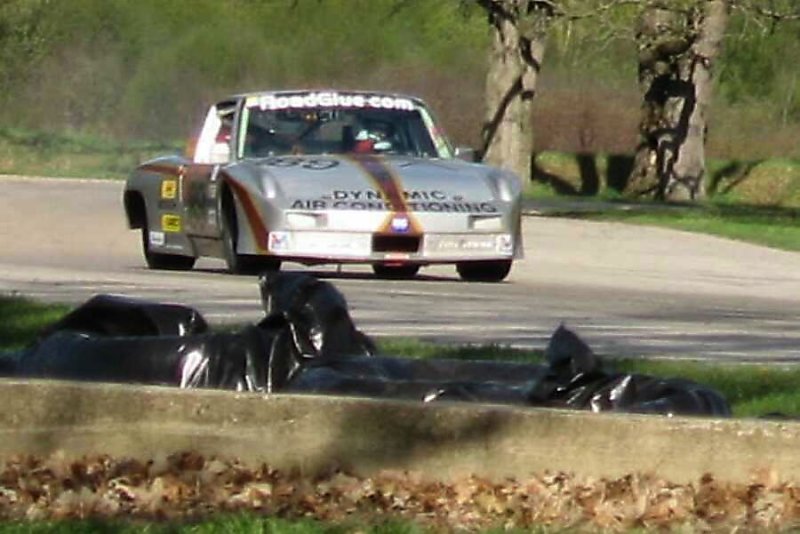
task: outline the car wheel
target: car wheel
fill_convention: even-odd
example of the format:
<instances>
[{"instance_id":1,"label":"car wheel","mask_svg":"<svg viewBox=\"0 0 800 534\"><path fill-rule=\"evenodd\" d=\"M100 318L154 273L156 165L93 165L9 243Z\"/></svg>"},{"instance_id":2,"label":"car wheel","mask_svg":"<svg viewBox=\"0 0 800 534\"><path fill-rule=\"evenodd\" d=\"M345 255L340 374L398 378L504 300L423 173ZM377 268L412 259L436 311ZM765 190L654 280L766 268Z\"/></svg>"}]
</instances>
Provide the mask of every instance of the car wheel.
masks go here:
<instances>
[{"instance_id":1,"label":"car wheel","mask_svg":"<svg viewBox=\"0 0 800 534\"><path fill-rule=\"evenodd\" d=\"M238 229L235 209L232 204L232 199L227 197L228 201L223 203L223 224L221 230L224 257L229 272L233 274L258 274L268 271L276 271L280 269L281 261L274 258L255 255L238 254L237 249Z\"/></svg>"},{"instance_id":2,"label":"car wheel","mask_svg":"<svg viewBox=\"0 0 800 534\"><path fill-rule=\"evenodd\" d=\"M150 269L165 270L191 270L197 259L192 256L188 256L158 253L151 250L149 240L149 230L146 224L141 228L142 248L147 265Z\"/></svg>"},{"instance_id":3,"label":"car wheel","mask_svg":"<svg viewBox=\"0 0 800 534\"><path fill-rule=\"evenodd\" d=\"M378 264L373 264L372 266L374 274L381 278L392 279L409 279L415 277L421 266L413 264L394 265Z\"/></svg>"},{"instance_id":4,"label":"car wheel","mask_svg":"<svg viewBox=\"0 0 800 534\"><path fill-rule=\"evenodd\" d=\"M458 273L461 278L466 281L487 282L499 282L505 279L511 270L512 260L500 260L498 261L478 261L458 263L456 267Z\"/></svg>"}]
</instances>

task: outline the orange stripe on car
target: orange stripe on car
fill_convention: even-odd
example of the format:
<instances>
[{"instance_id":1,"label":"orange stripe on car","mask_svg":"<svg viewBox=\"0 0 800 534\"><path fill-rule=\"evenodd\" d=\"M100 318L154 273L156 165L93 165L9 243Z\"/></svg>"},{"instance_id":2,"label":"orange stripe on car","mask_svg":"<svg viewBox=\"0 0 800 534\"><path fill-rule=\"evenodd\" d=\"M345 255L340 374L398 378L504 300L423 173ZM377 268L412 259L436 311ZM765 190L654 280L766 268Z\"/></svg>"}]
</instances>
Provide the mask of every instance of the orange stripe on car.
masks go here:
<instances>
[{"instance_id":1,"label":"orange stripe on car","mask_svg":"<svg viewBox=\"0 0 800 534\"><path fill-rule=\"evenodd\" d=\"M422 228L413 213L409 211L405 196L400 179L385 162L383 158L368 154L351 156L349 157L373 182L391 211L377 231L381 233L397 233L392 227L392 221L399 215L405 216L409 222L409 227L405 234L418 235L423 233Z\"/></svg>"},{"instance_id":2,"label":"orange stripe on car","mask_svg":"<svg viewBox=\"0 0 800 534\"><path fill-rule=\"evenodd\" d=\"M185 167L185 164L176 164L154 163L149 163L141 166L140 169L146 171L172 175L177 176L182 173Z\"/></svg>"}]
</instances>

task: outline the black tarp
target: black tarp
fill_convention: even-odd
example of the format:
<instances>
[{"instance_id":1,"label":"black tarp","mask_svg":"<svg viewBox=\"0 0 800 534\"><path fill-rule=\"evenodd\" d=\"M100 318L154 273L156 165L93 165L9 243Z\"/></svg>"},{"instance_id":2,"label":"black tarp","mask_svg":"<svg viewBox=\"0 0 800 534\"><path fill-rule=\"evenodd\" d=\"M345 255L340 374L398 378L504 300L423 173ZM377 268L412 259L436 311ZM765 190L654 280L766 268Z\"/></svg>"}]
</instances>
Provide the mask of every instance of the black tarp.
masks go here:
<instances>
[{"instance_id":1,"label":"black tarp","mask_svg":"<svg viewBox=\"0 0 800 534\"><path fill-rule=\"evenodd\" d=\"M188 307L102 295L94 297L42 332L36 342L0 365L7 375L167 385L185 388L215 388L260 392L291 392L352 395L433 402L463 401L625 412L727 416L731 413L725 399L712 388L679 378L666 378L611 372L579 337L562 325L553 334L546 349L543 365L479 360L415 359L377 355L374 343L353 324L344 296L331 284L305 274L281 272L264 275L259 282L265 318L234 332L212 333L198 311Z\"/></svg>"},{"instance_id":2,"label":"black tarp","mask_svg":"<svg viewBox=\"0 0 800 534\"><path fill-rule=\"evenodd\" d=\"M171 335L182 336L207 332L209 327L201 314L192 308L183 305L159 303L117 295L98 295L91 298L84 304L68 313L58 321L43 330L38 337L42 339L57 331L83 332L95 336L154 336Z\"/></svg>"}]
</instances>

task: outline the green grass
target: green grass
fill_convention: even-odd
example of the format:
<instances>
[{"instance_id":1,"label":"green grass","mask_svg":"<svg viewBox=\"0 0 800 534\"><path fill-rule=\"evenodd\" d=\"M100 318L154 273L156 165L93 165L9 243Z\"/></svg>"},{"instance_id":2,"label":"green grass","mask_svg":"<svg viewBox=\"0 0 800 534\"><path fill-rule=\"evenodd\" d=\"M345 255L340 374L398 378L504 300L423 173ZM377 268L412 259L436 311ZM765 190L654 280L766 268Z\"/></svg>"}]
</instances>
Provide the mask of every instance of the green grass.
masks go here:
<instances>
[{"instance_id":1,"label":"green grass","mask_svg":"<svg viewBox=\"0 0 800 534\"><path fill-rule=\"evenodd\" d=\"M719 203L710 203L701 205L678 207L674 209L649 209L645 204L629 210L606 210L569 215L595 220L617 221L632 224L649 225L708 234L790 251L800 251L800 209L775 207L735 205Z\"/></svg>"},{"instance_id":2,"label":"green grass","mask_svg":"<svg viewBox=\"0 0 800 534\"><path fill-rule=\"evenodd\" d=\"M535 177L526 189L525 196L550 205L549 213L553 215L649 225L720 236L765 246L794 251L800 251L800 160L787 158L748 161L711 159L707 161L708 199L702 202L682 204L670 204L625 199L612 184L623 185L629 171L623 155L592 154L584 156L591 162L586 166L579 165L579 155L559 152L545 152L537 155ZM612 165L611 161L622 161L621 165Z\"/></svg>"},{"instance_id":3,"label":"green grass","mask_svg":"<svg viewBox=\"0 0 800 534\"><path fill-rule=\"evenodd\" d=\"M70 308L64 305L41 304L28 299L12 296L2 296L0 300L0 350L11 350L18 349L35 339L38 332L45 326L55 321L65 314Z\"/></svg>"},{"instance_id":4,"label":"green grass","mask_svg":"<svg viewBox=\"0 0 800 534\"><path fill-rule=\"evenodd\" d=\"M16 174L40 176L123 179L140 163L160 155L181 153L183 149L178 143L167 144L142 141L123 143L96 136L77 133L58 133L34 131L14 128L0 127L0 174Z\"/></svg>"}]
</instances>

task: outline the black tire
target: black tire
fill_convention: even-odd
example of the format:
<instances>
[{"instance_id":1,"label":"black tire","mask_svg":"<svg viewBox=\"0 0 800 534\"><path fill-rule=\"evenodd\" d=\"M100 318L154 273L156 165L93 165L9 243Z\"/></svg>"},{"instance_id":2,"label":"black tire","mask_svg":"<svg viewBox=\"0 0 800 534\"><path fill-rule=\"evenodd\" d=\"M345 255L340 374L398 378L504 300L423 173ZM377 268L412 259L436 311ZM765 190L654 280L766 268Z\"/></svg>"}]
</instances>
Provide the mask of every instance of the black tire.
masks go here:
<instances>
[{"instance_id":1,"label":"black tire","mask_svg":"<svg viewBox=\"0 0 800 534\"><path fill-rule=\"evenodd\" d=\"M512 260L498 260L496 261L478 261L458 263L456 266L457 271L462 280L473 282L499 282L505 279L511 270Z\"/></svg>"},{"instance_id":2,"label":"black tire","mask_svg":"<svg viewBox=\"0 0 800 534\"><path fill-rule=\"evenodd\" d=\"M192 269L197 259L192 256L176 255L153 252L150 248L149 241L149 231L146 223L141 229L142 246L143 252L148 268L158 270L164 270L183 271Z\"/></svg>"},{"instance_id":3,"label":"black tire","mask_svg":"<svg viewBox=\"0 0 800 534\"><path fill-rule=\"evenodd\" d=\"M390 279L407 279L414 278L417 274L420 268L420 265L411 264L397 265L373 264L372 268L375 275L381 278Z\"/></svg>"},{"instance_id":4,"label":"black tire","mask_svg":"<svg viewBox=\"0 0 800 534\"><path fill-rule=\"evenodd\" d=\"M226 196L223 206L223 224L221 230L224 257L228 270L232 274L246 274L250 275L259 274L268 271L276 271L280 269L281 261L275 258L255 255L237 254L238 229L235 209L231 196Z\"/></svg>"}]
</instances>

